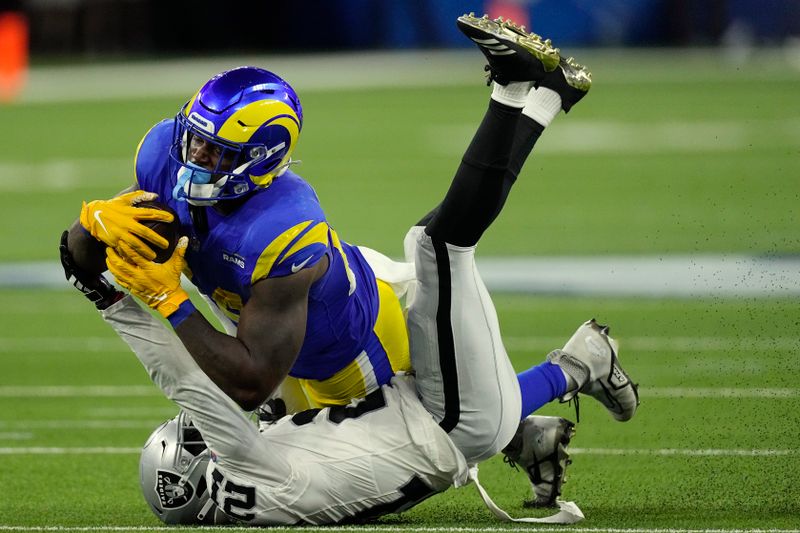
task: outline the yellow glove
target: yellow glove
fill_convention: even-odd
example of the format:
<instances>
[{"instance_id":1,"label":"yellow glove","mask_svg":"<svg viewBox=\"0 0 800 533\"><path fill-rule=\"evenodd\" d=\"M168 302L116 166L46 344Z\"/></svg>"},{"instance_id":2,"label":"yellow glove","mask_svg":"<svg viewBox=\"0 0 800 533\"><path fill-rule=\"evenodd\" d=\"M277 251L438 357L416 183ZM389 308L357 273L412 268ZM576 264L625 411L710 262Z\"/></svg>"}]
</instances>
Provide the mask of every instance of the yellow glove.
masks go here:
<instances>
[{"instance_id":1,"label":"yellow glove","mask_svg":"<svg viewBox=\"0 0 800 533\"><path fill-rule=\"evenodd\" d=\"M163 249L168 249L168 241L153 230L139 223L140 220L154 220L166 222L170 222L174 219L171 213L155 209L134 207L137 203L158 199L158 194L138 190L124 194L109 200L97 200L89 203L83 202L79 220L81 224L93 237L111 247L116 249L122 241L136 251L141 256L149 260L155 259L156 254L140 237Z\"/></svg>"},{"instance_id":2,"label":"yellow glove","mask_svg":"<svg viewBox=\"0 0 800 533\"><path fill-rule=\"evenodd\" d=\"M188 238L184 236L178 242L172 256L166 262L159 264L145 259L123 241L119 243L120 253L110 247L106 249L106 264L118 283L159 313L166 318L176 311L183 302L189 299L188 295L182 288L180 282L180 276L186 264L184 257L188 243Z\"/></svg>"}]
</instances>

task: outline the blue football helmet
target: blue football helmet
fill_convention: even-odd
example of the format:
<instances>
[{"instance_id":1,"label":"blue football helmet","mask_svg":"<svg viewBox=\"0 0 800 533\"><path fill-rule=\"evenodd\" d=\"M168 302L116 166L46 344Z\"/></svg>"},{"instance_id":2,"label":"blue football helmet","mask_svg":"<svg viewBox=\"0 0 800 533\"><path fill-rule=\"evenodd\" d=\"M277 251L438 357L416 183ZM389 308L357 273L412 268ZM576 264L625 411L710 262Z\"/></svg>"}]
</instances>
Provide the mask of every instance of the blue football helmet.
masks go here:
<instances>
[{"instance_id":1,"label":"blue football helmet","mask_svg":"<svg viewBox=\"0 0 800 533\"><path fill-rule=\"evenodd\" d=\"M175 199L198 205L211 205L217 201L240 198L257 187L266 187L291 164L291 155L296 146L302 126L303 114L298 96L288 83L273 73L256 67L244 66L223 72L210 79L181 109L174 122L172 147L170 153L177 181L172 193ZM212 168L191 162L191 150L195 144L215 153L216 161Z\"/></svg>"}]
</instances>

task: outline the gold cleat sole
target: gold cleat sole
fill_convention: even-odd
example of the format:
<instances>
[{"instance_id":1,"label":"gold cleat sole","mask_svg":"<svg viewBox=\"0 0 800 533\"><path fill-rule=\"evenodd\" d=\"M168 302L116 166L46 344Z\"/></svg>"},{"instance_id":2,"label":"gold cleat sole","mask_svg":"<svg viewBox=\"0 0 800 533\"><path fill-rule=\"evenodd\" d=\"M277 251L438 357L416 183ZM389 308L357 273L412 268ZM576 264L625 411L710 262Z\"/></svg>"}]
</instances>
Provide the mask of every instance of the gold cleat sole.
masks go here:
<instances>
[{"instance_id":1,"label":"gold cleat sole","mask_svg":"<svg viewBox=\"0 0 800 533\"><path fill-rule=\"evenodd\" d=\"M504 20L500 17L494 20L485 15L477 18L473 12L458 17L459 22L488 33L496 38L515 43L527 51L541 62L546 72L551 72L557 68L561 58L559 49L554 47L549 39L543 40L538 34L526 32L523 26L516 25L511 20Z\"/></svg>"},{"instance_id":2,"label":"gold cleat sole","mask_svg":"<svg viewBox=\"0 0 800 533\"><path fill-rule=\"evenodd\" d=\"M584 92L588 92L592 84L592 74L586 67L575 62L574 58L570 57L566 59L562 59L561 67L567 84L576 89ZM566 63L567 68L563 67Z\"/></svg>"}]
</instances>

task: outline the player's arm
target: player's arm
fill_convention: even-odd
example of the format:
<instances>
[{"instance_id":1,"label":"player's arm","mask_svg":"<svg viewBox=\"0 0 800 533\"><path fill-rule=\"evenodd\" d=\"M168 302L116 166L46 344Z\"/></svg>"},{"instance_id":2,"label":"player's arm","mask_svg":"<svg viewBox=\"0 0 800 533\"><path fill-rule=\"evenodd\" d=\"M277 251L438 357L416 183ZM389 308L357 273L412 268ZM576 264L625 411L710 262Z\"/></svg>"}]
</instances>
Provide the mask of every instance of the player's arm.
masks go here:
<instances>
[{"instance_id":1,"label":"player's arm","mask_svg":"<svg viewBox=\"0 0 800 533\"><path fill-rule=\"evenodd\" d=\"M213 381L245 410L253 410L263 403L287 376L300 350L305 336L308 300L310 287L325 271L327 260L323 260L313 266L288 276L260 280L252 286L250 299L241 311L236 338L217 331L199 312L195 311L175 328L177 334L198 364Z\"/></svg>"},{"instance_id":2,"label":"player's arm","mask_svg":"<svg viewBox=\"0 0 800 533\"><path fill-rule=\"evenodd\" d=\"M308 298L311 285L324 274L327 267L327 259L289 276L263 279L253 284L250 298L241 313L237 336L233 337L218 331L193 306L188 295L180 286L180 275L185 265L184 256L188 240L182 236L171 259L162 264L153 263L138 255L123 242L120 246L122 254L133 263L127 261L111 247L107 249L107 263L117 282L169 320L185 347L209 378L244 409L252 410L265 401L287 375L299 352L305 335Z\"/></svg>"}]
</instances>

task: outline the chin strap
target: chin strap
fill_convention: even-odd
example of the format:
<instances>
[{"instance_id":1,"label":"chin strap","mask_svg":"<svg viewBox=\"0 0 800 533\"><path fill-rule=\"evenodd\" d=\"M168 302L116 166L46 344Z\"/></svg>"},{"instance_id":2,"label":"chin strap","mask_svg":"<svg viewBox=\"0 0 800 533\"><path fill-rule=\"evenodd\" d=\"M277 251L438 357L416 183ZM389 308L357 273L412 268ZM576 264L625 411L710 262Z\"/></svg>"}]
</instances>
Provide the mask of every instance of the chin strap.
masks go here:
<instances>
[{"instance_id":1,"label":"chin strap","mask_svg":"<svg viewBox=\"0 0 800 533\"><path fill-rule=\"evenodd\" d=\"M478 475L478 466L474 465L469 468L468 477L474 483L486 507L500 520L505 522L528 523L561 524L574 524L584 519L584 515L577 505L573 502L557 500L559 511L551 516L539 518L528 517L518 518L513 518L505 511L495 504L486 491L479 482Z\"/></svg>"},{"instance_id":2,"label":"chin strap","mask_svg":"<svg viewBox=\"0 0 800 533\"><path fill-rule=\"evenodd\" d=\"M208 514L208 513L214 509L215 503L210 497L205 503L199 512L198 511L197 519L202 522Z\"/></svg>"}]
</instances>

